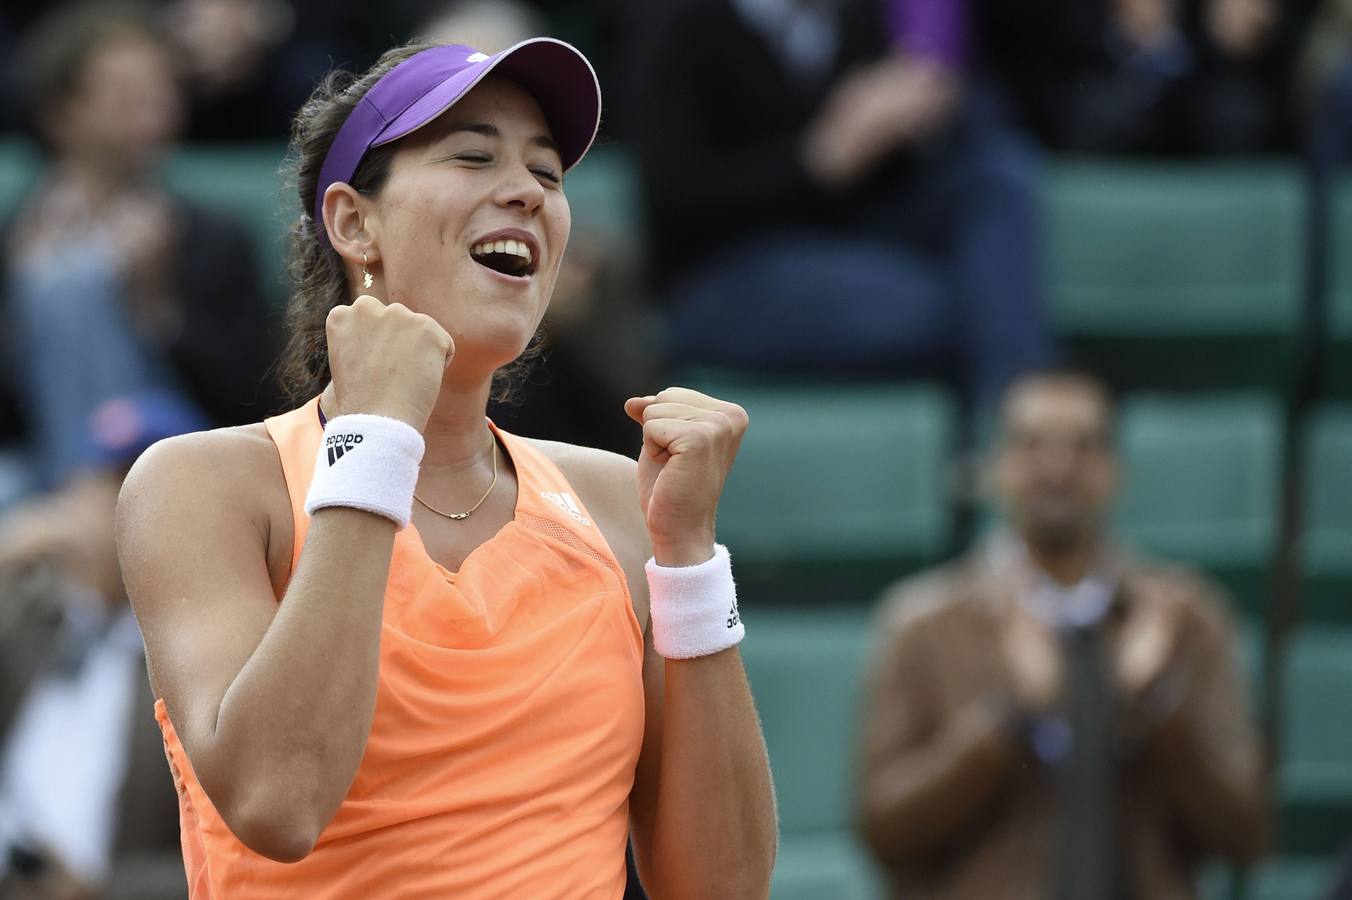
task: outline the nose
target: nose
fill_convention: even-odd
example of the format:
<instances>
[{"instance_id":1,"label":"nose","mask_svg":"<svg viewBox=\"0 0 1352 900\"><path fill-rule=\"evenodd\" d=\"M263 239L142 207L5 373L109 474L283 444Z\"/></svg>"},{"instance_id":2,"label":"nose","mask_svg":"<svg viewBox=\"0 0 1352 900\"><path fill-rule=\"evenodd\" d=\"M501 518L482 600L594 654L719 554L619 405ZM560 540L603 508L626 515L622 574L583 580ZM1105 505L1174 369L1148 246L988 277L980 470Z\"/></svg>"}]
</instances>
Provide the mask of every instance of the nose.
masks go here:
<instances>
[{"instance_id":1,"label":"nose","mask_svg":"<svg viewBox=\"0 0 1352 900\"><path fill-rule=\"evenodd\" d=\"M1073 475L1080 463L1081 453L1073 444L1062 442L1050 442L1044 449L1039 460L1041 470L1044 476L1057 480L1063 480Z\"/></svg>"},{"instance_id":2,"label":"nose","mask_svg":"<svg viewBox=\"0 0 1352 900\"><path fill-rule=\"evenodd\" d=\"M534 215L545 202L545 190L536 177L523 163L518 166L512 166L504 176L497 189L495 199L500 206L521 209L529 215Z\"/></svg>"}]
</instances>

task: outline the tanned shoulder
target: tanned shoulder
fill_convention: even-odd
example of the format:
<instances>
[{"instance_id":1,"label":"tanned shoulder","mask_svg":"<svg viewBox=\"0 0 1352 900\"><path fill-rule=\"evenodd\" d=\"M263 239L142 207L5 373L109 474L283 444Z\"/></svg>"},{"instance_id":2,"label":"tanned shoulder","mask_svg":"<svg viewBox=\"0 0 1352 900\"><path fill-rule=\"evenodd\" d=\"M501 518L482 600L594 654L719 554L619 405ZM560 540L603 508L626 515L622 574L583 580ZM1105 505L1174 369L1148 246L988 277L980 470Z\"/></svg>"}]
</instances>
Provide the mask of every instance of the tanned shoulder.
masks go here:
<instances>
[{"instance_id":1,"label":"tanned shoulder","mask_svg":"<svg viewBox=\"0 0 1352 900\"><path fill-rule=\"evenodd\" d=\"M276 446L261 423L182 435L160 441L143 453L126 477L118 499L118 533L129 537L153 522L167 519L164 513L171 506L196 509L203 516L231 516L248 521L257 531L266 549L274 585L281 587L289 573L293 532L287 488Z\"/></svg>"}]
</instances>

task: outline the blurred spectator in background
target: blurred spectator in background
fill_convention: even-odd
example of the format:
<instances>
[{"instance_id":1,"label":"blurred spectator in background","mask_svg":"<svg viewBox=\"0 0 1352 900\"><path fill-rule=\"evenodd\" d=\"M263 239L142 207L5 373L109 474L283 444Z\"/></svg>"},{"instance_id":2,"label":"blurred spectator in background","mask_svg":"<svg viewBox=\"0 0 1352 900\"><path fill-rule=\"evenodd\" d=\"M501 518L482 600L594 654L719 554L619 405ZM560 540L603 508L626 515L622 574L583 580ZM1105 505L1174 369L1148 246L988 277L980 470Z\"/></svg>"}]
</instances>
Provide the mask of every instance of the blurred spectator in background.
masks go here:
<instances>
[{"instance_id":1,"label":"blurred spectator in background","mask_svg":"<svg viewBox=\"0 0 1352 900\"><path fill-rule=\"evenodd\" d=\"M356 0L144 0L145 14L164 29L164 36L174 47L174 62L186 95L185 135L193 141L286 140L291 116L307 96L314 82L334 64L345 62L364 69L387 44L390 34L405 34L417 16L405 6L420 10L429 0L393 0L375 5ZM0 50L10 51L0 58L0 92L14 99L12 115L0 101L0 128L17 128L25 78L18 50L41 17L88 0L7 0L0 8Z\"/></svg>"},{"instance_id":2,"label":"blurred spectator in background","mask_svg":"<svg viewBox=\"0 0 1352 900\"><path fill-rule=\"evenodd\" d=\"M644 10L634 48L633 140L642 170L654 268L671 304L672 361L785 371L884 374L953 370L978 402L991 402L1007 378L1049 356L1036 212L1039 162L1028 146L1005 129L982 87L967 77L964 4L955 0L663 0Z\"/></svg>"},{"instance_id":3,"label":"blurred spectator in background","mask_svg":"<svg viewBox=\"0 0 1352 900\"><path fill-rule=\"evenodd\" d=\"M385 0L379 4L357 0L157 0L157 12L173 42L186 83L188 106L186 137L193 141L286 140L292 116L307 98L316 81L334 65L344 65L360 72L369 66L388 45L392 35L408 37L417 22L441 5L441 0Z\"/></svg>"},{"instance_id":4,"label":"blurred spectator in background","mask_svg":"<svg viewBox=\"0 0 1352 900\"><path fill-rule=\"evenodd\" d=\"M171 195L159 182L161 163L178 132L182 102L167 44L138 7L88 4L60 9L32 33L24 55L31 119L48 158L46 170L11 220L0 229L0 341L8 364L0 374L0 392L17 411L5 416L6 438L26 437L38 487L56 485L72 471L89 414L104 399L152 387L182 394L217 424L234 424L270 412L276 393L264 379L273 356L268 309L247 230L236 222ZM25 420L28 431L14 434L15 424Z\"/></svg>"},{"instance_id":5,"label":"blurred spectator in background","mask_svg":"<svg viewBox=\"0 0 1352 900\"><path fill-rule=\"evenodd\" d=\"M0 520L0 896L10 900L157 900L187 896L179 839L177 796L167 769L145 672L142 642L122 585L114 540L114 507L121 480L138 454L156 440L207 426L202 416L173 395L147 393L106 401L86 424L81 473L55 492L11 510Z\"/></svg>"},{"instance_id":6,"label":"blurred spectator in background","mask_svg":"<svg viewBox=\"0 0 1352 900\"><path fill-rule=\"evenodd\" d=\"M1198 866L1212 854L1249 862L1262 851L1268 824L1259 740L1249 724L1224 598L1195 572L1133 560L1104 531L1118 479L1112 405L1103 385L1086 375L1048 372L1023 376L1006 393L994 474L1012 527L960 563L904 582L891 591L881 613L882 642L864 722L860 820L867 842L890 875L895 897L986 900L1169 900L1192 897Z\"/></svg>"},{"instance_id":7,"label":"blurred spectator in background","mask_svg":"<svg viewBox=\"0 0 1352 900\"><path fill-rule=\"evenodd\" d=\"M303 103L316 78L329 64L328 54L342 46L328 38L328 29L308 30L303 37L295 31L296 9L287 0L172 0L162 7L163 20L175 47L186 84L189 115L187 137L196 140L285 139L291 114Z\"/></svg>"},{"instance_id":8,"label":"blurred spectator in background","mask_svg":"<svg viewBox=\"0 0 1352 900\"><path fill-rule=\"evenodd\" d=\"M1293 60L1308 0L979 0L989 68L1022 110L1028 123L1052 150L1093 154L1206 155L1253 154L1295 149L1289 98Z\"/></svg>"},{"instance_id":9,"label":"blurred spectator in background","mask_svg":"<svg viewBox=\"0 0 1352 900\"><path fill-rule=\"evenodd\" d=\"M492 54L507 48L524 39L549 33L549 28L540 12L529 4L512 0L461 0L444 4L442 8L430 11L429 18L418 27L413 40L429 43L457 43L479 48L484 52Z\"/></svg>"},{"instance_id":10,"label":"blurred spectator in background","mask_svg":"<svg viewBox=\"0 0 1352 900\"><path fill-rule=\"evenodd\" d=\"M1299 87L1302 110L1306 118L1312 159L1322 171L1352 162L1352 0L1324 0L1310 29L1302 58Z\"/></svg>"}]
</instances>

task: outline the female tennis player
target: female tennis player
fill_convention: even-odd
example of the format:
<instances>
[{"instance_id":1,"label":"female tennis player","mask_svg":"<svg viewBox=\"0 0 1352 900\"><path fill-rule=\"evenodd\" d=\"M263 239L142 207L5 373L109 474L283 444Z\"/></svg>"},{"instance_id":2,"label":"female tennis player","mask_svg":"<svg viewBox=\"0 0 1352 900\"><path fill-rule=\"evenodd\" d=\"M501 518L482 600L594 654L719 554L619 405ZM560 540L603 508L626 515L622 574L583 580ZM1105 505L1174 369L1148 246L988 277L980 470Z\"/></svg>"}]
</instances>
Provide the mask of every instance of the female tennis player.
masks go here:
<instances>
[{"instance_id":1,"label":"female tennis player","mask_svg":"<svg viewBox=\"0 0 1352 900\"><path fill-rule=\"evenodd\" d=\"M621 898L625 888L625 844L631 839L641 877L654 898L766 897L776 846L774 805L764 745L736 645L743 635L726 551L714 542L715 506L748 421L740 407L679 387L625 403L643 433L639 460L506 434L484 416L496 373L523 353L547 308L571 226L562 174L582 157L596 134L601 100L591 65L570 45L537 38L492 56L454 45L396 48L356 81L327 80L296 117L293 139L300 199L286 372L309 403L259 425L189 435L157 445L138 462L121 495L118 530L126 581L143 632L160 723L180 798L183 848L192 898Z\"/></svg>"}]
</instances>

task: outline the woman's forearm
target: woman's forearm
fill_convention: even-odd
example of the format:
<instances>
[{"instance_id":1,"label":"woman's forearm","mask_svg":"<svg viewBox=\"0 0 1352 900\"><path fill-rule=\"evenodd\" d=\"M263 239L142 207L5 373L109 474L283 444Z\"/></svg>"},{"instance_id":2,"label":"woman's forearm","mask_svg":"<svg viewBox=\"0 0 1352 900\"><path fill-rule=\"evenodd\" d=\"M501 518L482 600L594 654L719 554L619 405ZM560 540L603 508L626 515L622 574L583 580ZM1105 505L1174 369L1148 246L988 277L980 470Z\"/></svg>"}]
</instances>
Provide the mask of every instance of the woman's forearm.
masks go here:
<instances>
[{"instance_id":1,"label":"woman's forearm","mask_svg":"<svg viewBox=\"0 0 1352 900\"><path fill-rule=\"evenodd\" d=\"M216 714L210 752L223 788L218 808L238 837L252 848L274 858L295 859L307 854L347 793L365 750L375 706L383 601L396 527L389 520L356 509L328 508L315 513L300 560L275 617L258 646L223 695Z\"/></svg>"},{"instance_id":2,"label":"woman's forearm","mask_svg":"<svg viewBox=\"0 0 1352 900\"><path fill-rule=\"evenodd\" d=\"M733 648L704 658L666 661L660 779L652 837L653 883L649 888L655 900L674 898L767 898L777 846L777 826L772 783L763 737L738 650Z\"/></svg>"}]
</instances>

